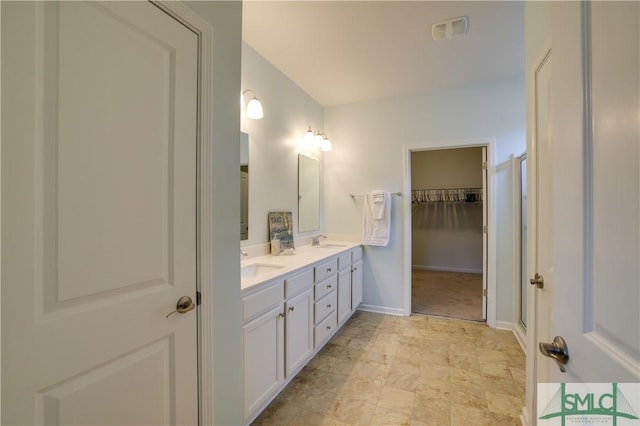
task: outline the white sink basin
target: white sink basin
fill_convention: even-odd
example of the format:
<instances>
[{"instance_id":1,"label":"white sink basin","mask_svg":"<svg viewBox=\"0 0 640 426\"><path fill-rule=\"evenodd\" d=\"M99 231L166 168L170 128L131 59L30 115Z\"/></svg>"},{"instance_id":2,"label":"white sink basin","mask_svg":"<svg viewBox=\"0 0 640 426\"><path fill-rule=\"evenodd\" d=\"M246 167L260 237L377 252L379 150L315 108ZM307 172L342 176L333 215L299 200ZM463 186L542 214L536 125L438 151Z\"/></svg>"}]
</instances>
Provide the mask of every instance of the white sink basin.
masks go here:
<instances>
[{"instance_id":1,"label":"white sink basin","mask_svg":"<svg viewBox=\"0 0 640 426\"><path fill-rule=\"evenodd\" d=\"M322 244L312 247L319 248L333 248L346 247L346 244L341 244L329 243L325 243L327 244Z\"/></svg>"},{"instance_id":2,"label":"white sink basin","mask_svg":"<svg viewBox=\"0 0 640 426\"><path fill-rule=\"evenodd\" d=\"M241 267L241 278L253 278L260 275L272 272L279 269L284 268L284 265L271 264L261 263L256 263L248 265Z\"/></svg>"}]
</instances>

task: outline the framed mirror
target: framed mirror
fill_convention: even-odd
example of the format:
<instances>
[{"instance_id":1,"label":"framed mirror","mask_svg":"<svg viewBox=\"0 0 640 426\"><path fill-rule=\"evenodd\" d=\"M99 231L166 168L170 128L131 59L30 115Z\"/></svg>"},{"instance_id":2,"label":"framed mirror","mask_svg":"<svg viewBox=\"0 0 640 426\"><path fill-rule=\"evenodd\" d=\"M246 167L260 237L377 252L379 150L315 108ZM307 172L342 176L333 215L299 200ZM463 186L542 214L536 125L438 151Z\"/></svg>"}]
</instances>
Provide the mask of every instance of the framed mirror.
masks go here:
<instances>
[{"instance_id":1,"label":"framed mirror","mask_svg":"<svg viewBox=\"0 0 640 426\"><path fill-rule=\"evenodd\" d=\"M249 181L249 136L246 132L241 132L240 143L240 201L241 205L240 212L240 226L241 240L248 240L248 229L249 225L248 220L249 189L248 191Z\"/></svg>"},{"instance_id":2,"label":"framed mirror","mask_svg":"<svg viewBox=\"0 0 640 426\"><path fill-rule=\"evenodd\" d=\"M319 230L320 189L320 175L319 160L300 154L298 158L298 232L304 232Z\"/></svg>"}]
</instances>

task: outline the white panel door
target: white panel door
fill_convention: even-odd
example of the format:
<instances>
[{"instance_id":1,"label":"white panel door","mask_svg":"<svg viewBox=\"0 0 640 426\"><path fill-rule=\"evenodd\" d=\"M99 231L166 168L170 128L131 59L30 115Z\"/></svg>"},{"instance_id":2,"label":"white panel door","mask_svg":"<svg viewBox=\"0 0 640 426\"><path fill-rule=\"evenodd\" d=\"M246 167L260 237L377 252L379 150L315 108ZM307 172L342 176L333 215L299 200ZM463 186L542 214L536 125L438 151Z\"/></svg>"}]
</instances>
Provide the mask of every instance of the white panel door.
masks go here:
<instances>
[{"instance_id":1,"label":"white panel door","mask_svg":"<svg viewBox=\"0 0 640 426\"><path fill-rule=\"evenodd\" d=\"M565 339L570 357L562 374L552 359L537 357L538 382L640 382L640 271L638 267L640 256L640 82L640 5L636 2L561 2L553 4L553 89L549 98L551 141L548 154L539 143L537 161L546 154L550 163L544 170L538 163L538 193L545 191L551 194L550 206L538 205L538 214L551 215L553 225L538 222L539 268L552 268L544 272L544 289L538 291L537 317L548 322L548 326L538 322L538 342L550 342L557 334ZM551 289L548 298L540 298ZM538 406L549 401L537 401Z\"/></svg>"},{"instance_id":2,"label":"white panel door","mask_svg":"<svg viewBox=\"0 0 640 426\"><path fill-rule=\"evenodd\" d=\"M195 310L166 317L183 295L196 299L196 191L197 35L149 2L76 2L2 3L2 424L148 425L197 424L197 329Z\"/></svg>"}]
</instances>

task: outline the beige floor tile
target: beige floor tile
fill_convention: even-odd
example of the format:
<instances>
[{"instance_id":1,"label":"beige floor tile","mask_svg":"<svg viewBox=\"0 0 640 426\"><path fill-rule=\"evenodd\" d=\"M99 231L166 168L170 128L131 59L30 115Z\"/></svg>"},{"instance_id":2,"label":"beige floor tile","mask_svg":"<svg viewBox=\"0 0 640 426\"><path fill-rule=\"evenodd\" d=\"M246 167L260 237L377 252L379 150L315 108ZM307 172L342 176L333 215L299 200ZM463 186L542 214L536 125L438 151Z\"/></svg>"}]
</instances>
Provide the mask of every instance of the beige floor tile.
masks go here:
<instances>
[{"instance_id":1,"label":"beige floor tile","mask_svg":"<svg viewBox=\"0 0 640 426\"><path fill-rule=\"evenodd\" d=\"M489 420L486 415L486 411L472 406L456 404L452 404L450 414L451 426L497 426L489 422Z\"/></svg>"},{"instance_id":2,"label":"beige floor tile","mask_svg":"<svg viewBox=\"0 0 640 426\"><path fill-rule=\"evenodd\" d=\"M523 404L525 380L525 356L511 333L492 329L483 324L439 318L414 316L407 318L361 312L357 312L328 344L292 381L255 421L254 425L374 425L378 424L421 425L507 426L519 424L519 415Z\"/></svg>"},{"instance_id":3,"label":"beige floor tile","mask_svg":"<svg viewBox=\"0 0 640 426\"><path fill-rule=\"evenodd\" d=\"M463 405L487 410L487 402L485 394L485 388L466 383L452 381L451 386L451 392L450 397L453 404Z\"/></svg>"},{"instance_id":4,"label":"beige floor tile","mask_svg":"<svg viewBox=\"0 0 640 426\"><path fill-rule=\"evenodd\" d=\"M372 377L357 377L350 380L343 386L338 394L339 398L344 399L362 400L376 405L383 390L385 380L374 376Z\"/></svg>"},{"instance_id":5,"label":"beige floor tile","mask_svg":"<svg viewBox=\"0 0 640 426\"><path fill-rule=\"evenodd\" d=\"M518 417L521 412L523 404L523 398L500 394L490 391L486 391L486 395L489 411L496 413L513 417Z\"/></svg>"},{"instance_id":6,"label":"beige floor tile","mask_svg":"<svg viewBox=\"0 0 640 426\"><path fill-rule=\"evenodd\" d=\"M452 367L450 370L451 372L450 376L452 383L459 383L476 386L483 386L484 381L482 376L479 372L471 370L456 368Z\"/></svg>"},{"instance_id":7,"label":"beige floor tile","mask_svg":"<svg viewBox=\"0 0 640 426\"><path fill-rule=\"evenodd\" d=\"M414 392L417 388L420 376L415 374L397 373L394 372L393 367L386 379L385 386L388 386L404 390L411 392Z\"/></svg>"},{"instance_id":8,"label":"beige floor tile","mask_svg":"<svg viewBox=\"0 0 640 426\"><path fill-rule=\"evenodd\" d=\"M349 399L342 399L337 402L332 417L349 424L356 425L367 425L371 423L371 419L375 410L376 406L365 401Z\"/></svg>"},{"instance_id":9,"label":"beige floor tile","mask_svg":"<svg viewBox=\"0 0 640 426\"><path fill-rule=\"evenodd\" d=\"M389 386L385 386L382 391L378 404L379 406L409 414L411 414L415 393L395 388Z\"/></svg>"},{"instance_id":10,"label":"beige floor tile","mask_svg":"<svg viewBox=\"0 0 640 426\"><path fill-rule=\"evenodd\" d=\"M511 376L511 372L507 363L503 361L497 361L495 362L484 362L479 364L479 369L483 376L494 376L509 377Z\"/></svg>"},{"instance_id":11,"label":"beige floor tile","mask_svg":"<svg viewBox=\"0 0 640 426\"><path fill-rule=\"evenodd\" d=\"M417 393L414 398L414 402L412 410L412 421L414 420L429 425L448 425L450 421L450 411L451 405L449 400L440 399L436 399L422 393Z\"/></svg>"},{"instance_id":12,"label":"beige floor tile","mask_svg":"<svg viewBox=\"0 0 640 426\"><path fill-rule=\"evenodd\" d=\"M389 409L381 406L377 406L375 410L371 419L371 425L376 425L405 426L409 426L411 419L410 415L406 413L394 410Z\"/></svg>"},{"instance_id":13,"label":"beige floor tile","mask_svg":"<svg viewBox=\"0 0 640 426\"><path fill-rule=\"evenodd\" d=\"M485 363L498 362L502 362L506 363L507 359L503 351L480 348L476 348L475 350L479 361Z\"/></svg>"},{"instance_id":14,"label":"beige floor tile","mask_svg":"<svg viewBox=\"0 0 640 426\"><path fill-rule=\"evenodd\" d=\"M450 359L449 363L452 368L462 369L465 370L480 373L481 370L479 362L474 352L450 352Z\"/></svg>"}]
</instances>

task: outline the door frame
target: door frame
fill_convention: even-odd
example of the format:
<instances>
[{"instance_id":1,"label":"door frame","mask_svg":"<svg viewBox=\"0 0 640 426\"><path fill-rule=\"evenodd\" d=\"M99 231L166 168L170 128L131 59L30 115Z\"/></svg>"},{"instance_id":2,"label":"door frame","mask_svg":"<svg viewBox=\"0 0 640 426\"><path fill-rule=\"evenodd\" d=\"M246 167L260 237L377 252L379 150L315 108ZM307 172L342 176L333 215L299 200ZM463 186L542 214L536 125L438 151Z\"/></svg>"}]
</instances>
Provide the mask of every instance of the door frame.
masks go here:
<instances>
[{"instance_id":1,"label":"door frame","mask_svg":"<svg viewBox=\"0 0 640 426\"><path fill-rule=\"evenodd\" d=\"M521 304L522 294L522 275L527 272L527 258L522 259L522 181L523 177L522 172L522 161L527 159L527 151L518 156L512 156L513 188L513 212L514 222L513 233L513 261L514 269L513 273L514 291L513 304L514 334L518 342L526 353L527 340L526 339L527 330L526 325L521 324L522 308ZM526 183L527 176L524 177ZM529 200L526 201L528 206Z\"/></svg>"},{"instance_id":2,"label":"door frame","mask_svg":"<svg viewBox=\"0 0 640 426\"><path fill-rule=\"evenodd\" d=\"M495 169L496 161L496 143L495 138L480 138L463 140L426 142L414 145L403 145L403 194L404 240L404 316L411 316L412 263L411 256L412 249L411 178L411 152L476 147L487 147L487 183L486 194L488 231L487 236L487 254L486 275L487 289L486 322L492 328L496 328L496 256L497 252L496 233L497 226L495 189L496 183Z\"/></svg>"},{"instance_id":3,"label":"door frame","mask_svg":"<svg viewBox=\"0 0 640 426\"><path fill-rule=\"evenodd\" d=\"M197 80L198 90L197 136L196 227L196 238L197 250L196 261L198 294L212 295L213 289L211 264L213 264L212 237L213 222L211 189L213 176L212 178L213 100L212 94L213 82L213 72L212 68L214 33L211 25L181 2L148 0L198 35L198 73ZM213 385L213 310L209 299L203 297L196 309L198 334L197 349L198 377L198 414L199 424L214 424Z\"/></svg>"},{"instance_id":4,"label":"door frame","mask_svg":"<svg viewBox=\"0 0 640 426\"><path fill-rule=\"evenodd\" d=\"M537 95L536 75L552 54L552 44L550 39L545 42L544 46L530 70L528 70L530 82L528 89L529 93L527 97L530 101L527 124L530 131L527 136L527 192L528 196L527 203L527 250L526 269L528 277L532 277L537 267L538 221L538 160L538 137L536 125L537 120L536 107L538 103ZM538 293L535 286L529 286L527 297L527 312L526 355L526 366L525 403L521 417L523 424L530 425L537 424L536 414L537 410L537 368L538 330L537 326L538 316Z\"/></svg>"}]
</instances>

